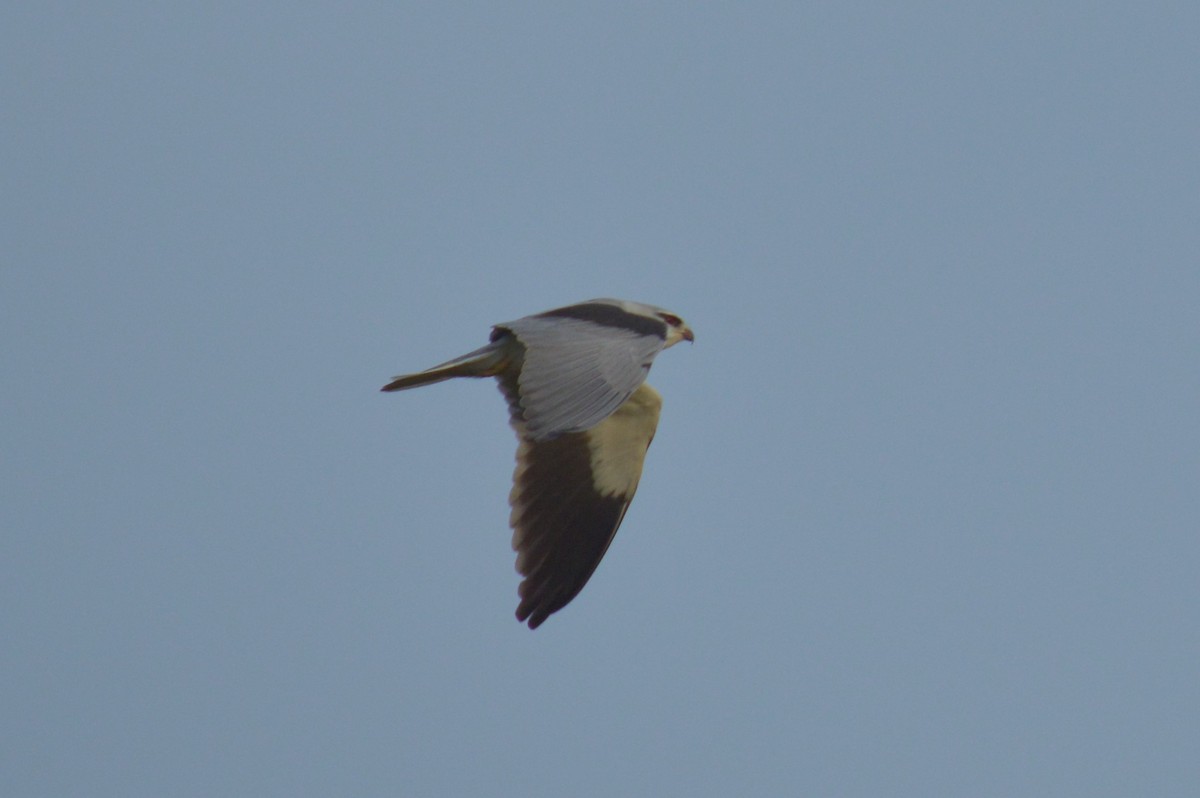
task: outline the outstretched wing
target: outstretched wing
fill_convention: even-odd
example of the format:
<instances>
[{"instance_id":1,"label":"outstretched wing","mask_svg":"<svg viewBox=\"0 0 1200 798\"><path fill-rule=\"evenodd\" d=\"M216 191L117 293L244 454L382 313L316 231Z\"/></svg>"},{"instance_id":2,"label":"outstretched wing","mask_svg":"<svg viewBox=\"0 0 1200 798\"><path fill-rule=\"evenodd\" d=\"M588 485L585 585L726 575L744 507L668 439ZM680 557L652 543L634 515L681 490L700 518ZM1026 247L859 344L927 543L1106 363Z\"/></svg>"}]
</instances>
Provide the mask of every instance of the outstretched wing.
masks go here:
<instances>
[{"instance_id":1,"label":"outstretched wing","mask_svg":"<svg viewBox=\"0 0 1200 798\"><path fill-rule=\"evenodd\" d=\"M512 334L525 348L518 381L518 403L526 426L525 435L536 441L547 441L558 435L586 430L594 426L616 410L643 384L654 358L665 345L665 325L606 305L582 304L536 316L497 326L494 335ZM571 311L578 315L561 315Z\"/></svg>"},{"instance_id":2,"label":"outstretched wing","mask_svg":"<svg viewBox=\"0 0 1200 798\"><path fill-rule=\"evenodd\" d=\"M661 407L661 395L644 382L623 405L592 428L540 441L523 434L522 424L514 411L513 422L520 438L510 502L514 549L517 553L516 570L525 577L520 586L517 618L533 629L568 603L582 590L609 546L636 491L646 452L655 432Z\"/></svg>"}]
</instances>

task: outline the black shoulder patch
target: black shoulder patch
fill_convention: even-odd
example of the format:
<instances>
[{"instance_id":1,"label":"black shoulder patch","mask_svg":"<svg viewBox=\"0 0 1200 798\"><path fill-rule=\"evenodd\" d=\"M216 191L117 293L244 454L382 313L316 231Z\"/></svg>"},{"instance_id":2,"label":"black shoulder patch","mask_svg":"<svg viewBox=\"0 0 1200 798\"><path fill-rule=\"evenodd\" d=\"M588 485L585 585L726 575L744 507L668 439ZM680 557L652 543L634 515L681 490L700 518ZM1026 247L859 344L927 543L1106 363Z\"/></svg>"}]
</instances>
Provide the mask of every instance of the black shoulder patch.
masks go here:
<instances>
[{"instance_id":1,"label":"black shoulder patch","mask_svg":"<svg viewBox=\"0 0 1200 798\"><path fill-rule=\"evenodd\" d=\"M539 317L550 317L571 318L590 322L598 325L629 330L642 335L655 336L665 340L667 333L667 324L662 321L631 313L617 306L601 303L582 303L536 314Z\"/></svg>"}]
</instances>

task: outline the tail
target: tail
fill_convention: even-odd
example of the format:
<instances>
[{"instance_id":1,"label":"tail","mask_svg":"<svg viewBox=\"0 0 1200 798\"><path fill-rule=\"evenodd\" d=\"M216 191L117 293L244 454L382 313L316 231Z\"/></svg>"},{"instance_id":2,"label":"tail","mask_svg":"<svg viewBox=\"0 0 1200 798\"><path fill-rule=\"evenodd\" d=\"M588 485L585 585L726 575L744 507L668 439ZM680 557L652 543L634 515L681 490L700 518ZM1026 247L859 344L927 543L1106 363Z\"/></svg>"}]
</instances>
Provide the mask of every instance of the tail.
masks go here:
<instances>
[{"instance_id":1,"label":"tail","mask_svg":"<svg viewBox=\"0 0 1200 798\"><path fill-rule=\"evenodd\" d=\"M381 391L392 392L435 383L457 377L483 377L494 376L502 372L509 362L509 355L503 341L497 341L472 352L420 372L395 377L393 381L381 388Z\"/></svg>"}]
</instances>

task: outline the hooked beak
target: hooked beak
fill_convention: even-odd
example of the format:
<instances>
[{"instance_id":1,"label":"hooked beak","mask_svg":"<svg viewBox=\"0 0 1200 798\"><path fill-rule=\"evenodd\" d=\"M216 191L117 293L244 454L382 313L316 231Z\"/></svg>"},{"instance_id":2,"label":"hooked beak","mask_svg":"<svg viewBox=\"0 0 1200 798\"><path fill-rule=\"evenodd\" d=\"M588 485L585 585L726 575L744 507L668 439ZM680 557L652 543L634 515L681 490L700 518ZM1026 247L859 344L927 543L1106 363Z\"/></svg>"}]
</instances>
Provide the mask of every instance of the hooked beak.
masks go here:
<instances>
[{"instance_id":1,"label":"hooked beak","mask_svg":"<svg viewBox=\"0 0 1200 798\"><path fill-rule=\"evenodd\" d=\"M694 343L694 335L692 331L689 327L684 327L681 331L681 336L683 340Z\"/></svg>"}]
</instances>

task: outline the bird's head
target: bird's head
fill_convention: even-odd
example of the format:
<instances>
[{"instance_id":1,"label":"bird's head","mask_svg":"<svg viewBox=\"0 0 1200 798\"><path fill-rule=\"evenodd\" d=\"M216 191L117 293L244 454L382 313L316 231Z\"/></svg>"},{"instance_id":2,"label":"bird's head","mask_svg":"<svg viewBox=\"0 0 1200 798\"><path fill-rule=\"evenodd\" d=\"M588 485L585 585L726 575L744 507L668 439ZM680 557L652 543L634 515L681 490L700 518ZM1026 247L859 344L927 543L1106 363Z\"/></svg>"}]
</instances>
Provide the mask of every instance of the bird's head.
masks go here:
<instances>
[{"instance_id":1,"label":"bird's head","mask_svg":"<svg viewBox=\"0 0 1200 798\"><path fill-rule=\"evenodd\" d=\"M691 329L679 316L664 310L656 309L656 316L667 324L667 333L664 348L669 347L682 340L694 342L694 335Z\"/></svg>"},{"instance_id":2,"label":"bird's head","mask_svg":"<svg viewBox=\"0 0 1200 798\"><path fill-rule=\"evenodd\" d=\"M694 335L690 327L678 316L660 307L632 301L608 298L597 298L562 310L547 312L556 315L563 315L564 311L583 306L605 305L619 308L630 316L641 317L654 322L647 331L652 330L654 335L661 335L664 339L663 349L669 347L682 340L694 342ZM658 324L666 325L661 332L655 328ZM626 326L618 323L613 326Z\"/></svg>"}]
</instances>

